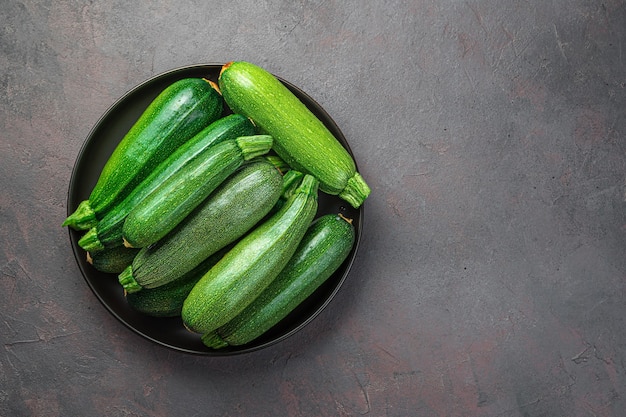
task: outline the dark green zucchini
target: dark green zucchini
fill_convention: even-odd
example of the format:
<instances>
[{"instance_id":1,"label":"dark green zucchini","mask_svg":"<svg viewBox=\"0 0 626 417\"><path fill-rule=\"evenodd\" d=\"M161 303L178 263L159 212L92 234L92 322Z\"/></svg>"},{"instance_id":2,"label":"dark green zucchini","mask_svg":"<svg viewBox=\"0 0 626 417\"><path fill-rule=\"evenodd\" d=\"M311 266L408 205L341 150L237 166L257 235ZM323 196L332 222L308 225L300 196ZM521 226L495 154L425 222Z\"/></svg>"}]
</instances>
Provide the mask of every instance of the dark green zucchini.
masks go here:
<instances>
[{"instance_id":1,"label":"dark green zucchini","mask_svg":"<svg viewBox=\"0 0 626 417\"><path fill-rule=\"evenodd\" d=\"M195 161L202 160L212 151L211 147L225 140L233 140L240 136L247 136L255 134L255 127L249 119L241 115L233 114L217 120L209 125L180 147L164 161L121 202L111 210L91 229L77 242L83 249L93 252L104 249L123 245L123 224L130 211L167 179L184 167Z\"/></svg>"},{"instance_id":2,"label":"dark green zucchini","mask_svg":"<svg viewBox=\"0 0 626 417\"><path fill-rule=\"evenodd\" d=\"M118 246L120 247L111 248L93 253L87 252L87 262L91 264L95 269L102 272L118 274L130 265L131 265L134 258L139 251L138 249L131 248L127 248L123 246Z\"/></svg>"},{"instance_id":3,"label":"dark green zucchini","mask_svg":"<svg viewBox=\"0 0 626 417\"><path fill-rule=\"evenodd\" d=\"M204 259L241 237L260 221L276 203L281 191L282 177L277 169L263 157L248 163L222 183L207 199L170 233L153 245L143 248L135 258L133 263L119 276L119 280L127 292L132 293L147 288L155 288L176 280Z\"/></svg>"},{"instance_id":4,"label":"dark green zucchini","mask_svg":"<svg viewBox=\"0 0 626 417\"><path fill-rule=\"evenodd\" d=\"M124 222L123 229L124 245L131 247L146 247L156 242L172 230L229 176L247 160L266 153L271 149L272 137L267 135L255 135L253 136L241 136L234 140L227 140L213 146L204 158L195 160L183 167L162 183L136 206L130 212Z\"/></svg>"},{"instance_id":5,"label":"dark green zucchini","mask_svg":"<svg viewBox=\"0 0 626 417\"><path fill-rule=\"evenodd\" d=\"M194 287L186 299L181 314L185 327L191 331L204 334L212 331L225 324L247 307L273 280L285 266L295 251L317 211L318 180L310 175L305 175L301 184L293 195L279 211L247 234L212 268L208 271Z\"/></svg>"},{"instance_id":6,"label":"dark green zucchini","mask_svg":"<svg viewBox=\"0 0 626 417\"><path fill-rule=\"evenodd\" d=\"M223 101L215 85L207 80L196 78L186 78L173 83L162 91L150 104L122 139L107 161L88 199L81 202L72 214L67 217L63 224L78 230L87 230L96 225L106 212L124 199L158 164L164 160L176 149L206 126L221 116L223 109Z\"/></svg>"},{"instance_id":7,"label":"dark green zucchini","mask_svg":"<svg viewBox=\"0 0 626 417\"><path fill-rule=\"evenodd\" d=\"M221 259L226 250L220 250L203 261L194 268L186 273L178 279L167 284L153 289L145 289L139 292L129 293L125 292L125 297L129 305L136 311L149 316L156 317L174 317L179 316L182 309L183 302L193 287L206 272Z\"/></svg>"},{"instance_id":8,"label":"dark green zucchini","mask_svg":"<svg viewBox=\"0 0 626 417\"><path fill-rule=\"evenodd\" d=\"M227 63L223 66L218 81L220 90L225 101L233 111L250 117L255 125L274 138L274 150L292 168L315 176L320 182L320 190L329 194L336 195L350 203L353 207L358 208L368 196L371 190L360 174L356 170L356 165L351 155L330 131L288 88L269 72L258 66L247 62L239 61Z\"/></svg>"},{"instance_id":9,"label":"dark green zucchini","mask_svg":"<svg viewBox=\"0 0 626 417\"><path fill-rule=\"evenodd\" d=\"M307 298L339 268L346 259L355 244L355 230L350 220L340 215L329 214L320 217L312 223L289 262L276 278L253 302L234 318L213 332L203 335L202 340L205 345L215 349L246 344L258 338L283 319Z\"/></svg>"}]
</instances>

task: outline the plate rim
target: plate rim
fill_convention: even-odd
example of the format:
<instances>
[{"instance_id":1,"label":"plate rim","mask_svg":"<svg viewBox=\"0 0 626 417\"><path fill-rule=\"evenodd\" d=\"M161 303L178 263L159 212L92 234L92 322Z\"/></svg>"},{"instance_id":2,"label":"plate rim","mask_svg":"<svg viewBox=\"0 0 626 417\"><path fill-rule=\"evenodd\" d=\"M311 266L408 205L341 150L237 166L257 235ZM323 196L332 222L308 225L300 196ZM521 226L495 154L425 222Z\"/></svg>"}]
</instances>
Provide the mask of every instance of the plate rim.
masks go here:
<instances>
[{"instance_id":1,"label":"plate rim","mask_svg":"<svg viewBox=\"0 0 626 417\"><path fill-rule=\"evenodd\" d=\"M257 351L279 344L299 332L307 326L321 314L333 300L342 287L350 272L355 261L361 241L365 210L364 203L357 210L359 218L359 226L355 231L355 241L350 254L344 262L344 271L324 300L315 308L313 312L291 329L272 339L257 344L232 347L233 349L199 350L176 346L159 339L148 333L139 329L126 319L107 302L91 280L81 259L84 255L84 250L78 247L76 235L79 231L75 231L68 227L70 242L76 263L84 280L101 305L127 329L139 336L158 345L174 351L201 356L234 356ZM225 64L213 63L198 63L190 65L180 66L156 74L133 86L113 101L92 126L82 143L74 162L67 191L66 207L68 217L72 212L73 194L81 162L84 158L95 134L101 129L103 124L115 111L119 107L133 95L164 78L174 77L178 74L199 70L218 71ZM341 143L353 158L358 171L358 164L347 140L334 120L319 103L304 91L292 83L279 76L273 75L291 90L303 95L306 100L316 108L311 111L324 114L323 124L330 123L333 130L339 133Z\"/></svg>"}]
</instances>

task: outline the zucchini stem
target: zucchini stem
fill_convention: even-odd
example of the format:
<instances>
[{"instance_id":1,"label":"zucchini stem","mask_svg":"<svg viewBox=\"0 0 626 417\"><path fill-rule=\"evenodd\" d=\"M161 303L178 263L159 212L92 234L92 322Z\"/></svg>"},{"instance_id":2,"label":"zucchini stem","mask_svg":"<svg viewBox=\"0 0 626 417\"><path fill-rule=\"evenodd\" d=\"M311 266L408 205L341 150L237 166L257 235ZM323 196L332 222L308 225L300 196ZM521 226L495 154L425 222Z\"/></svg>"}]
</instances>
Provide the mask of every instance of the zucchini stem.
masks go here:
<instances>
[{"instance_id":1,"label":"zucchini stem","mask_svg":"<svg viewBox=\"0 0 626 417\"><path fill-rule=\"evenodd\" d=\"M356 172L353 177L348 180L345 188L339 193L339 197L345 200L355 208L359 208L365 200L369 195L371 191L369 186L358 172Z\"/></svg>"},{"instance_id":2,"label":"zucchini stem","mask_svg":"<svg viewBox=\"0 0 626 417\"><path fill-rule=\"evenodd\" d=\"M295 190L302 180L304 175L301 171L291 170L284 174L283 179L283 186L281 195L283 199L287 199Z\"/></svg>"},{"instance_id":3,"label":"zucchini stem","mask_svg":"<svg viewBox=\"0 0 626 417\"><path fill-rule=\"evenodd\" d=\"M268 135L252 135L250 136L241 136L236 139L236 142L242 152L244 160L248 161L256 157L267 154L271 149L273 142L272 136Z\"/></svg>"},{"instance_id":4,"label":"zucchini stem","mask_svg":"<svg viewBox=\"0 0 626 417\"><path fill-rule=\"evenodd\" d=\"M314 176L309 174L305 174L302 181L298 187L293 193L302 193L317 196L318 191L319 187L319 180Z\"/></svg>"},{"instance_id":5,"label":"zucchini stem","mask_svg":"<svg viewBox=\"0 0 626 417\"><path fill-rule=\"evenodd\" d=\"M266 154L265 159L273 165L281 174L281 175L285 175L290 169L290 166L280 157L276 155L267 155Z\"/></svg>"},{"instance_id":6,"label":"zucchini stem","mask_svg":"<svg viewBox=\"0 0 626 417\"><path fill-rule=\"evenodd\" d=\"M90 200L83 200L79 205L75 211L65 219L66 220L62 223L62 227L68 226L76 230L86 230L90 229L96 225L98 221L94 211L91 207Z\"/></svg>"},{"instance_id":7,"label":"zucchini stem","mask_svg":"<svg viewBox=\"0 0 626 417\"><path fill-rule=\"evenodd\" d=\"M120 283L127 294L131 294L135 292L139 291L143 288L135 279L133 275L132 265L130 265L119 274L118 279L119 283Z\"/></svg>"},{"instance_id":8,"label":"zucchini stem","mask_svg":"<svg viewBox=\"0 0 626 417\"><path fill-rule=\"evenodd\" d=\"M78 241L78 245L86 251L90 252L94 252L104 250L105 246L100 242L98 235L97 227L93 227L87 231Z\"/></svg>"},{"instance_id":9,"label":"zucchini stem","mask_svg":"<svg viewBox=\"0 0 626 417\"><path fill-rule=\"evenodd\" d=\"M352 218L349 218L340 213L338 213L338 216L345 221L350 224L354 223Z\"/></svg>"}]
</instances>

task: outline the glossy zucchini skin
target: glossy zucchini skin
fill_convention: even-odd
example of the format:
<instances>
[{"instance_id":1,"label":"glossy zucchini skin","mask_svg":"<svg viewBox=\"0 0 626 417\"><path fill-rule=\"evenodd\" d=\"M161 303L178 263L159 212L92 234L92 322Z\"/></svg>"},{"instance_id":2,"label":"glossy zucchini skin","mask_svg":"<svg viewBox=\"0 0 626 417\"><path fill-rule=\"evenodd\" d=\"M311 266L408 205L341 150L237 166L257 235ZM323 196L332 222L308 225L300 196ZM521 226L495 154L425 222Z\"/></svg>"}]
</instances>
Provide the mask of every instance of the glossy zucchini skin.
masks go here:
<instances>
[{"instance_id":1,"label":"glossy zucchini skin","mask_svg":"<svg viewBox=\"0 0 626 417\"><path fill-rule=\"evenodd\" d=\"M133 263L124 272L119 279L127 292L142 292L146 289L155 288L176 280L203 260L240 238L266 216L278 200L282 187L282 176L273 164L261 157L246 164L222 183L215 191L174 230L156 243L140 250Z\"/></svg>"},{"instance_id":2,"label":"glossy zucchini skin","mask_svg":"<svg viewBox=\"0 0 626 417\"><path fill-rule=\"evenodd\" d=\"M185 327L191 331L203 334L210 332L227 323L251 303L274 279L289 261L317 212L318 180L310 175L305 175L299 188L280 210L245 236L212 268L208 271L194 287L184 302L181 314Z\"/></svg>"},{"instance_id":3,"label":"glossy zucchini skin","mask_svg":"<svg viewBox=\"0 0 626 417\"><path fill-rule=\"evenodd\" d=\"M356 165L350 154L324 124L281 82L265 69L245 61L236 61L225 64L222 68L218 81L220 90L226 103L233 111L250 117L259 128L274 137L274 150L286 163L296 170L313 175L320 181L320 190L326 193L339 196L356 208L360 206L372 191L356 169Z\"/></svg>"},{"instance_id":4,"label":"glossy zucchini skin","mask_svg":"<svg viewBox=\"0 0 626 417\"><path fill-rule=\"evenodd\" d=\"M327 214L316 219L309 228L289 262L272 283L247 307L230 321L213 332L202 335L202 342L210 348L218 349L228 346L244 345L255 340L283 319L305 300L339 268L346 259L355 244L355 229L350 220L336 214Z\"/></svg>"},{"instance_id":5,"label":"glossy zucchini skin","mask_svg":"<svg viewBox=\"0 0 626 417\"><path fill-rule=\"evenodd\" d=\"M256 130L251 121L244 116L237 114L232 114L214 121L181 146L164 161L156 167L150 175L145 179L122 201L106 213L104 217L79 240L78 244L84 249L93 253L97 251L123 245L123 224L130 211L167 179L192 162L203 159L210 152L212 146L227 140L233 140L240 136L253 135Z\"/></svg>"},{"instance_id":6,"label":"glossy zucchini skin","mask_svg":"<svg viewBox=\"0 0 626 417\"><path fill-rule=\"evenodd\" d=\"M128 248L122 246L117 247L95 252L93 253L87 252L87 261L97 270L106 273L118 274L130 265L139 251L138 249Z\"/></svg>"},{"instance_id":7,"label":"glossy zucchini skin","mask_svg":"<svg viewBox=\"0 0 626 417\"><path fill-rule=\"evenodd\" d=\"M267 135L240 136L234 140L224 141L212 146L204 158L195 160L183 167L162 183L136 206L131 210L124 222L123 229L124 245L130 247L145 247L155 243L171 231L205 199L228 177L233 173L246 161L258 156L266 154L270 150L272 143L272 137Z\"/></svg>"},{"instance_id":8,"label":"glossy zucchini skin","mask_svg":"<svg viewBox=\"0 0 626 417\"><path fill-rule=\"evenodd\" d=\"M87 230L96 225L98 220L110 209L125 198L154 168L185 142L209 124L221 116L224 107L222 98L213 83L200 78L186 78L175 82L162 91L150 104L122 139L107 161L88 199L81 202L75 211L64 221L63 226L68 226L78 230Z\"/></svg>"},{"instance_id":9,"label":"glossy zucchini skin","mask_svg":"<svg viewBox=\"0 0 626 417\"><path fill-rule=\"evenodd\" d=\"M125 292L125 298L129 305L136 311L143 314L154 317L173 317L180 316L183 303L185 299L193 287L206 272L221 259L225 251L219 251L210 256L178 279L167 284L153 289L145 289L141 291L132 293Z\"/></svg>"}]
</instances>

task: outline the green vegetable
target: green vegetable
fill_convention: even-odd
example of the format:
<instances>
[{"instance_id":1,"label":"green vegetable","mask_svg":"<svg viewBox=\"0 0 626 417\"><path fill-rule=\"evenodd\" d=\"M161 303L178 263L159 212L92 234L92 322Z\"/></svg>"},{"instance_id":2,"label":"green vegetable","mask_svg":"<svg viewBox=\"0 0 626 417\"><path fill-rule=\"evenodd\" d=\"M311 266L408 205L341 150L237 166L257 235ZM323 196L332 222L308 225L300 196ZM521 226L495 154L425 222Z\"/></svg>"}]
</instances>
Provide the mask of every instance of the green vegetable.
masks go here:
<instances>
[{"instance_id":1,"label":"green vegetable","mask_svg":"<svg viewBox=\"0 0 626 417\"><path fill-rule=\"evenodd\" d=\"M134 258L139 251L138 249L128 248L121 246L91 253L87 251L87 262L91 264L96 270L107 273L113 273L118 274L131 264Z\"/></svg>"},{"instance_id":2,"label":"green vegetable","mask_svg":"<svg viewBox=\"0 0 626 417\"><path fill-rule=\"evenodd\" d=\"M295 170L288 170L283 176L283 181L281 194L279 199L275 205L272 209L272 213L279 210L294 193L300 184L305 174Z\"/></svg>"},{"instance_id":3,"label":"green vegetable","mask_svg":"<svg viewBox=\"0 0 626 417\"><path fill-rule=\"evenodd\" d=\"M310 175L305 175L299 188L280 210L241 239L214 267L209 270L193 288L184 303L181 315L186 328L191 331L204 334L212 331L227 323L245 308L270 284L291 258L317 211L318 180Z\"/></svg>"},{"instance_id":4,"label":"green vegetable","mask_svg":"<svg viewBox=\"0 0 626 417\"><path fill-rule=\"evenodd\" d=\"M218 81L221 92L225 101L234 112L250 117L259 128L274 138L274 150L292 168L315 176L320 182L320 190L329 194L336 195L350 203L353 207L358 208L370 193L370 188L356 170L356 165L352 157L332 133L288 88L269 72L248 62L236 61L223 65Z\"/></svg>"},{"instance_id":5,"label":"green vegetable","mask_svg":"<svg viewBox=\"0 0 626 417\"><path fill-rule=\"evenodd\" d=\"M284 174L290 170L291 169L288 164L283 161L279 156L275 155L266 155L265 158L268 162L272 163L280 173Z\"/></svg>"},{"instance_id":6,"label":"green vegetable","mask_svg":"<svg viewBox=\"0 0 626 417\"><path fill-rule=\"evenodd\" d=\"M186 141L220 116L223 110L223 101L214 84L206 80L198 78L187 78L175 82L166 88L153 100L117 146L107 161L88 199L81 202L75 211L63 221L63 226L69 226L78 230L87 230L95 226L105 213L121 201L161 162Z\"/></svg>"},{"instance_id":7,"label":"green vegetable","mask_svg":"<svg viewBox=\"0 0 626 417\"><path fill-rule=\"evenodd\" d=\"M247 160L266 153L271 149L272 137L267 135L240 136L236 139L224 141L212 146L204 158L195 160L183 167L165 181L130 211L123 225L123 231L124 245L132 247L145 247L156 242L172 230L229 176Z\"/></svg>"},{"instance_id":8,"label":"green vegetable","mask_svg":"<svg viewBox=\"0 0 626 417\"><path fill-rule=\"evenodd\" d=\"M195 161L203 160L207 154L213 151L212 146L226 140L233 140L240 136L254 135L255 128L251 121L243 115L233 114L217 120L209 125L180 147L164 161L122 201L106 214L95 227L91 228L78 242L79 246L88 251L95 252L104 249L123 245L123 224L130 211L167 179L171 177L177 172Z\"/></svg>"},{"instance_id":9,"label":"green vegetable","mask_svg":"<svg viewBox=\"0 0 626 417\"><path fill-rule=\"evenodd\" d=\"M141 291L132 293L125 293L126 300L133 309L141 313L154 317L174 317L179 316L185 299L193 287L206 272L221 259L225 251L219 251L206 259L194 268L182 276L178 279L167 284L153 289L145 289Z\"/></svg>"},{"instance_id":10,"label":"green vegetable","mask_svg":"<svg viewBox=\"0 0 626 417\"><path fill-rule=\"evenodd\" d=\"M142 248L132 264L120 275L119 280L128 293L136 292L144 288L155 288L176 280L203 260L224 247L238 239L255 226L270 210L278 200L282 184L282 177L276 168L264 158L259 158L245 165L230 177L177 227L170 233L153 245Z\"/></svg>"},{"instance_id":11,"label":"green vegetable","mask_svg":"<svg viewBox=\"0 0 626 417\"><path fill-rule=\"evenodd\" d=\"M234 318L213 332L202 335L202 341L206 346L217 349L229 346L243 345L258 338L283 319L307 298L341 266L354 246L355 238L355 231L351 221L339 215L328 214L316 219L309 228L289 262L276 278L253 302Z\"/></svg>"}]
</instances>

